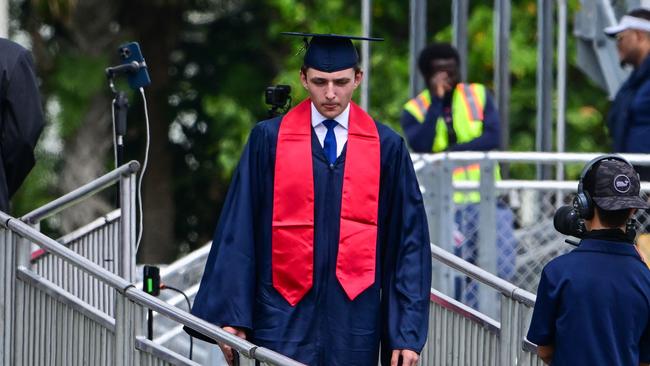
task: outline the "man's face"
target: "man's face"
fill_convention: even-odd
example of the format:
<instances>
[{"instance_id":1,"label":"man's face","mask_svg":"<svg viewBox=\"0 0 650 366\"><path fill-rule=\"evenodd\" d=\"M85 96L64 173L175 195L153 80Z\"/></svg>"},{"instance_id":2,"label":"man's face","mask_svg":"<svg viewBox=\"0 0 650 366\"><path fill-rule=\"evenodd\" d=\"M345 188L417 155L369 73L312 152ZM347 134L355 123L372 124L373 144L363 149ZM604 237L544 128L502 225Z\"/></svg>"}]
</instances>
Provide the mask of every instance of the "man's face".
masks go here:
<instances>
[{"instance_id":1,"label":"man's face","mask_svg":"<svg viewBox=\"0 0 650 366\"><path fill-rule=\"evenodd\" d=\"M619 58L621 66L629 65L636 66L639 56L640 52L639 45L640 36L643 36L637 30L628 29L616 34L616 44L618 51Z\"/></svg>"},{"instance_id":2,"label":"man's face","mask_svg":"<svg viewBox=\"0 0 650 366\"><path fill-rule=\"evenodd\" d=\"M319 112L328 119L332 119L340 115L350 102L353 93L360 83L363 75L361 71L357 72L352 68L329 73L309 68L305 72L301 72L301 79L303 86L307 89L310 98Z\"/></svg>"},{"instance_id":3,"label":"man's face","mask_svg":"<svg viewBox=\"0 0 650 366\"><path fill-rule=\"evenodd\" d=\"M459 70L459 66L454 58L447 58L445 59L435 59L431 61L431 80L437 77L439 78L443 75L447 84L453 89L460 80Z\"/></svg>"}]
</instances>

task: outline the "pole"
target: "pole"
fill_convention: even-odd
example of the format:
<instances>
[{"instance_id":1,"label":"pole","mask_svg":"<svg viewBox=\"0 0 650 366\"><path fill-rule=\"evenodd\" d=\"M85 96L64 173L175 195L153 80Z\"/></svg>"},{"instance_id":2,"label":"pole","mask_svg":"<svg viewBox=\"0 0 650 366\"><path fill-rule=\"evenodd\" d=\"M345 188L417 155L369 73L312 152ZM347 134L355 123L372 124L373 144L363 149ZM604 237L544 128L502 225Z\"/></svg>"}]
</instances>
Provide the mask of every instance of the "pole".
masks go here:
<instances>
[{"instance_id":1,"label":"pole","mask_svg":"<svg viewBox=\"0 0 650 366\"><path fill-rule=\"evenodd\" d=\"M565 132L566 122L565 118L566 98L566 90L567 58L566 54L567 32L567 5L566 0L558 0L558 59L557 91L557 125L556 138L557 152L561 153L565 151ZM557 169L557 180L564 180L563 164L558 162Z\"/></svg>"},{"instance_id":2,"label":"pole","mask_svg":"<svg viewBox=\"0 0 650 366\"><path fill-rule=\"evenodd\" d=\"M496 102L499 114L501 127L500 144L501 150L506 151L509 149L509 113L510 81L509 64L510 60L509 53L510 29L511 21L511 7L510 0L495 0L494 23L495 25L494 30L495 50L494 57L496 65L494 79Z\"/></svg>"},{"instance_id":3,"label":"pole","mask_svg":"<svg viewBox=\"0 0 650 366\"><path fill-rule=\"evenodd\" d=\"M370 56L370 42L362 42L362 54L361 58L362 62L362 68L364 71L364 78L362 79L361 90L361 107L368 112L370 103L369 98L369 84L371 72L370 65L371 67ZM371 18L372 0L362 0L362 25L363 31L362 33L364 37L371 37Z\"/></svg>"},{"instance_id":4,"label":"pole","mask_svg":"<svg viewBox=\"0 0 650 366\"><path fill-rule=\"evenodd\" d=\"M419 53L426 45L427 33L427 23L426 19L427 7L426 0L410 0L410 13L409 44L409 98L413 98L425 88L424 82L418 71L417 60Z\"/></svg>"},{"instance_id":5,"label":"pole","mask_svg":"<svg viewBox=\"0 0 650 366\"><path fill-rule=\"evenodd\" d=\"M462 83L463 82L467 81L468 75L467 76L468 66L468 42L467 38L468 19L469 7L468 0L453 0L452 5L453 38L453 44L459 53L460 61L459 69Z\"/></svg>"},{"instance_id":6,"label":"pole","mask_svg":"<svg viewBox=\"0 0 650 366\"><path fill-rule=\"evenodd\" d=\"M9 34L9 0L0 0L0 37L4 38L8 38Z\"/></svg>"},{"instance_id":7,"label":"pole","mask_svg":"<svg viewBox=\"0 0 650 366\"><path fill-rule=\"evenodd\" d=\"M540 40L537 55L537 117L536 150L541 151L550 152L552 148L552 142L551 138L552 128L552 88L553 76L552 72L553 62L553 19L552 14L553 2L546 0L537 0L538 11L537 26L538 36ZM541 180L546 180L550 178L550 171L546 166L543 170L541 164L537 165L537 178Z\"/></svg>"},{"instance_id":8,"label":"pole","mask_svg":"<svg viewBox=\"0 0 650 366\"><path fill-rule=\"evenodd\" d=\"M116 148L116 168L122 165L124 152L124 136L126 135L127 123L128 99L125 93L121 91L117 91L114 98L113 103L115 122Z\"/></svg>"},{"instance_id":9,"label":"pole","mask_svg":"<svg viewBox=\"0 0 650 366\"><path fill-rule=\"evenodd\" d=\"M558 52L557 61L557 83L556 87L557 91L557 115L556 146L558 154L565 152L565 131L566 121L565 117L566 93L566 76L567 60L566 53L567 31L567 5L566 0L558 0L558 44L557 48ZM560 181L564 181L564 163L558 162L556 166L556 180ZM556 208L564 204L564 193L559 189L556 194Z\"/></svg>"}]
</instances>

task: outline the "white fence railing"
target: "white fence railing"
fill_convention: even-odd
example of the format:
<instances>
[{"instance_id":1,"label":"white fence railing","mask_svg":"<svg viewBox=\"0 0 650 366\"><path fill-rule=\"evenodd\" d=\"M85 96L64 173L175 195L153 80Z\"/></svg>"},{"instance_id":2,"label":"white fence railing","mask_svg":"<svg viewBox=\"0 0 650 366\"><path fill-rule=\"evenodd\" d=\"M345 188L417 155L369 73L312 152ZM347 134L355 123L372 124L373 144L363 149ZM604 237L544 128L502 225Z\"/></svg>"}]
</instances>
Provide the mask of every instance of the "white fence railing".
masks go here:
<instances>
[{"instance_id":1,"label":"white fence railing","mask_svg":"<svg viewBox=\"0 0 650 366\"><path fill-rule=\"evenodd\" d=\"M119 208L59 239L60 243L114 274L131 281L135 280L135 254L128 243L133 243L135 238L135 185L139 164L132 161L23 216L21 220L38 230L41 221L50 217L65 209L81 203L89 197L99 193L116 184L119 184ZM94 307L108 314L113 315L114 290L100 281L62 259L52 255L40 248L31 253L30 260L21 264Z\"/></svg>"},{"instance_id":2,"label":"white fence railing","mask_svg":"<svg viewBox=\"0 0 650 366\"><path fill-rule=\"evenodd\" d=\"M416 154L412 156L425 202L432 242L529 292L535 292L543 266L555 257L574 248L563 241L566 237L553 229L553 216L557 208L570 202L577 188L577 181L559 180L495 180L496 168L499 164L513 164L556 168L562 172L568 166L579 172L588 161L602 154L590 153L481 152L451 152L438 154ZM466 304L497 320L501 317L498 298L490 287L482 285L444 266L434 265L433 287L445 294ZM474 164L480 165L481 177L479 182L471 181L452 182L452 174L455 168ZM642 154L622 154L634 165L650 165L650 156ZM480 193L480 202L462 203L456 193L466 193L472 191ZM638 233L646 232L650 217L646 212L639 212L638 217L645 224L639 228ZM650 183L642 182L642 192L645 197L650 189Z\"/></svg>"},{"instance_id":3,"label":"white fence railing","mask_svg":"<svg viewBox=\"0 0 650 366\"><path fill-rule=\"evenodd\" d=\"M176 364L193 365L190 361L162 347L157 348L156 352L150 351L153 344L142 341L144 313L146 309L151 309L197 331L214 340L228 344L239 352L244 358L254 359L266 364L291 366L301 364L262 347L258 347L192 315L143 292L132 283L110 272L7 214L0 212L0 246L3 250L3 256L0 261L0 292L4 299L4 308L0 315L3 331L0 338L2 365L51 365L53 360L66 359L62 364L83 365L137 365L141 359L156 359L156 365ZM29 256L21 258L27 252L19 248L35 244L110 286L116 293L112 318L46 279L19 264L29 262ZM165 357L156 356L163 353Z\"/></svg>"},{"instance_id":4,"label":"white fence railing","mask_svg":"<svg viewBox=\"0 0 650 366\"><path fill-rule=\"evenodd\" d=\"M428 341L422 354L422 365L432 366L453 365L520 366L518 365L542 366L542 361L536 354L536 347L529 343L524 348L526 332L535 300L534 295L503 280L463 260L439 247L432 244L431 249L434 262L459 271L497 291L499 296L501 323L451 298L432 288Z\"/></svg>"}]
</instances>

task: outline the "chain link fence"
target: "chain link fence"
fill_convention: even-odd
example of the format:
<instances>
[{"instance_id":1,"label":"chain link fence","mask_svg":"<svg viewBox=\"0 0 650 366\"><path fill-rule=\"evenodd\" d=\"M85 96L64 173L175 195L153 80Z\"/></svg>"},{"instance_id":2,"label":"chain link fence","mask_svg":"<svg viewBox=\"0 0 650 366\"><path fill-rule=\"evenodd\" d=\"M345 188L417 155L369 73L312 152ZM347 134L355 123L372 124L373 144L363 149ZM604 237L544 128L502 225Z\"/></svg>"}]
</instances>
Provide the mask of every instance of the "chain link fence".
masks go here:
<instances>
[{"instance_id":1,"label":"chain link fence","mask_svg":"<svg viewBox=\"0 0 650 366\"><path fill-rule=\"evenodd\" d=\"M507 180L495 181L495 167L500 163L512 162L534 164L570 163L572 167L581 168L598 154L508 153L451 153L431 155L414 155L413 160L423 194L428 217L431 239L434 244L532 293L536 292L542 268L552 259L571 250L575 247L565 242L566 236L556 231L553 225L553 217L557 208L563 205L570 205L577 190L577 181ZM460 273L441 268L434 268L433 286L440 291L496 319L499 315L496 293L486 286L481 286ZM481 182L451 182L454 169L476 163L481 164ZM650 222L648 213L639 211L636 216L638 234L647 233ZM480 192L480 201L470 203L459 200L459 192ZM650 158L642 155L624 155L634 163L650 165ZM642 195L647 198L649 184L643 183Z\"/></svg>"}]
</instances>

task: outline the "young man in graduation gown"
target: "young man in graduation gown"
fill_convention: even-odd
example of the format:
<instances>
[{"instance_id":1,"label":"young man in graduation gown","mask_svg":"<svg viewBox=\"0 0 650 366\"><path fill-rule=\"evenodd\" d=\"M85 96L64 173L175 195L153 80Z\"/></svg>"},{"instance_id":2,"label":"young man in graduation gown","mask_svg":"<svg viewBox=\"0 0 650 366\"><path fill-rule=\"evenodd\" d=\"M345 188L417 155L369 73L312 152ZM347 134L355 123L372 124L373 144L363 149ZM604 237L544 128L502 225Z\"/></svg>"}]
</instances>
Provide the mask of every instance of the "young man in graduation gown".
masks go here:
<instances>
[{"instance_id":1,"label":"young man in graduation gown","mask_svg":"<svg viewBox=\"0 0 650 366\"><path fill-rule=\"evenodd\" d=\"M300 77L310 96L283 116L258 123L252 131L233 179L220 219L192 313L237 335L309 365L377 365L381 340L382 363L386 365L415 365L427 336L431 269L428 228L422 199L407 148L403 140L391 129L375 121L350 99L364 75L358 66L358 55L349 36L309 35L313 37L307 48ZM230 348L222 347L227 360L232 358Z\"/></svg>"}]
</instances>

